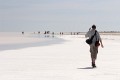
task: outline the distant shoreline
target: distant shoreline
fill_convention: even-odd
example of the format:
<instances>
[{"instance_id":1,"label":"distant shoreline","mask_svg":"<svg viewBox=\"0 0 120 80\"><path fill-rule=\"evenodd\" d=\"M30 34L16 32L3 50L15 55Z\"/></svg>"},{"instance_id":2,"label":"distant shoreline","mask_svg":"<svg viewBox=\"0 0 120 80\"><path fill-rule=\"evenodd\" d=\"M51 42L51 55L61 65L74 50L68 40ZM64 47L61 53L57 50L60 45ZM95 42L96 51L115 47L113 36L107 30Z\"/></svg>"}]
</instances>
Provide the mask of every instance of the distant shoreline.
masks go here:
<instances>
[{"instance_id":1,"label":"distant shoreline","mask_svg":"<svg viewBox=\"0 0 120 80\"><path fill-rule=\"evenodd\" d=\"M85 35L87 33L85 32L51 32L47 34L44 34L44 32L39 32L41 33L37 32L24 32L24 34L21 33L23 32L0 32L0 36L4 36L2 35L6 36L10 35L13 36L17 36L15 35L20 36L24 36L22 35L27 36L37 34L42 35ZM100 34L105 35L120 35L120 31L99 31ZM55 34L53 34L53 33L54 33ZM64 34L62 34L62 33L63 33Z\"/></svg>"}]
</instances>

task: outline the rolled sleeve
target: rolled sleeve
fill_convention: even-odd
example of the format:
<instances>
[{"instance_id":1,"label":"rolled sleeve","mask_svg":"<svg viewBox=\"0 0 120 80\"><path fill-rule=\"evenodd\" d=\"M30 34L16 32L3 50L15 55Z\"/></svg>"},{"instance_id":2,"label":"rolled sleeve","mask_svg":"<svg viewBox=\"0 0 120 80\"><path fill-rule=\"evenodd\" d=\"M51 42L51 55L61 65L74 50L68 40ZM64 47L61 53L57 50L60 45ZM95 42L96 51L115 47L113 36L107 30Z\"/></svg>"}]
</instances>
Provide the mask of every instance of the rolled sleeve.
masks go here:
<instances>
[{"instance_id":1,"label":"rolled sleeve","mask_svg":"<svg viewBox=\"0 0 120 80\"><path fill-rule=\"evenodd\" d=\"M90 37L90 31L88 31L85 35L86 39L88 37Z\"/></svg>"}]
</instances>

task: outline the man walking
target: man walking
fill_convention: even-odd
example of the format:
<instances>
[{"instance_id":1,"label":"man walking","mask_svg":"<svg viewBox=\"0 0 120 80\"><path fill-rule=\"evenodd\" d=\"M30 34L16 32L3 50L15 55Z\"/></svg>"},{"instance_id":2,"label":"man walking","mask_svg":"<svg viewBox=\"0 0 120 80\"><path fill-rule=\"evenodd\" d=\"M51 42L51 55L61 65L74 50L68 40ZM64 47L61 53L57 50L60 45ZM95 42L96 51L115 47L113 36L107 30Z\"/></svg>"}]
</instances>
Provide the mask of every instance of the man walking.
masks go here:
<instances>
[{"instance_id":1,"label":"man walking","mask_svg":"<svg viewBox=\"0 0 120 80\"><path fill-rule=\"evenodd\" d=\"M85 37L89 37L89 40L94 34L94 38L92 40L92 44L90 44L90 50L92 63L92 67L95 68L96 66L95 62L97 58L98 51L98 47L100 47L95 45L96 43L96 41L100 41L102 49L104 47L102 43L102 40L99 34L96 29L96 26L94 25L92 25L92 29L88 29L90 30L86 33Z\"/></svg>"}]
</instances>

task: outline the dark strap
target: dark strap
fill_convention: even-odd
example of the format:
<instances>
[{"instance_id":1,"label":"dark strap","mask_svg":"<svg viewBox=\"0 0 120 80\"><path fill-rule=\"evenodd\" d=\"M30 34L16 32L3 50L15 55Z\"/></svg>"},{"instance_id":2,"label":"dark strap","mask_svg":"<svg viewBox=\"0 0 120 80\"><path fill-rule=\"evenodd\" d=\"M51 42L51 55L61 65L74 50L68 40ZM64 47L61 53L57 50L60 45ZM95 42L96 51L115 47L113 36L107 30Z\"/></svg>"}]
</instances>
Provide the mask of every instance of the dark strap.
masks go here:
<instances>
[{"instance_id":1,"label":"dark strap","mask_svg":"<svg viewBox=\"0 0 120 80\"><path fill-rule=\"evenodd\" d=\"M100 39L97 40L97 35L96 37L96 41L100 41L98 40ZM96 32L97 32L96 30L95 34L96 36Z\"/></svg>"},{"instance_id":2,"label":"dark strap","mask_svg":"<svg viewBox=\"0 0 120 80\"><path fill-rule=\"evenodd\" d=\"M95 36L97 31L95 29L95 34L92 36Z\"/></svg>"},{"instance_id":3,"label":"dark strap","mask_svg":"<svg viewBox=\"0 0 120 80\"><path fill-rule=\"evenodd\" d=\"M95 29L95 33L91 38L92 41L94 37L95 36L97 31Z\"/></svg>"}]
</instances>

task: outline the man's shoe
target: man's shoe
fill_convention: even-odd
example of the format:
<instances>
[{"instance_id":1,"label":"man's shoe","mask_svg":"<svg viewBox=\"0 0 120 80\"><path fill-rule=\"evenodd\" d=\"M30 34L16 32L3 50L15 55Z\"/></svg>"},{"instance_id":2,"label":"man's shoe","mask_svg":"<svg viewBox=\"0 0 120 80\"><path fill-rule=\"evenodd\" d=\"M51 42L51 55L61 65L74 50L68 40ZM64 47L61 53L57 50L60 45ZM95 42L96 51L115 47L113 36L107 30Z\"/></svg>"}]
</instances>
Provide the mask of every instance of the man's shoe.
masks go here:
<instances>
[{"instance_id":1,"label":"man's shoe","mask_svg":"<svg viewBox=\"0 0 120 80\"><path fill-rule=\"evenodd\" d=\"M92 63L92 67L95 68L96 67L95 63Z\"/></svg>"}]
</instances>

